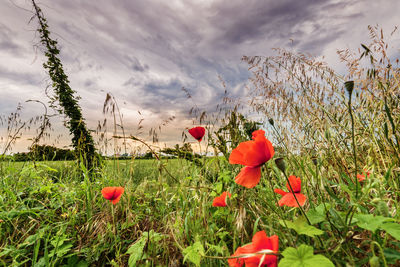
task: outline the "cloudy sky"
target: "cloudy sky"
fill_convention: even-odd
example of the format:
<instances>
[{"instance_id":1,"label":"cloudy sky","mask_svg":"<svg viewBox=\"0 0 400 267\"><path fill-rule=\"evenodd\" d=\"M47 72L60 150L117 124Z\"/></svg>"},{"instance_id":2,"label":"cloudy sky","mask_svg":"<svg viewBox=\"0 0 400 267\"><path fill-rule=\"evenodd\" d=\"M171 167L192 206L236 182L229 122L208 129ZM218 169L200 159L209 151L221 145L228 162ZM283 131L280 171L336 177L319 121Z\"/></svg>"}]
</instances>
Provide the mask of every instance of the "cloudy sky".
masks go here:
<instances>
[{"instance_id":1,"label":"cloudy sky","mask_svg":"<svg viewBox=\"0 0 400 267\"><path fill-rule=\"evenodd\" d=\"M367 26L379 24L388 33L399 23L400 0L367 0L363 1L339 0L245 0L116 0L112 1L104 0L89 1L79 0L38 0L37 4L41 7L48 21L52 37L58 39L63 64L73 89L77 91L81 98L80 102L85 117L90 128L96 128L98 121L103 119L102 108L107 91L112 93L120 106L128 132L135 134L137 123L143 118L146 131L171 116L177 117L161 134L161 140L171 143L179 143L182 130L193 125L189 110L195 103L200 109L213 110L221 100L224 90L219 76L225 81L231 98L246 95L245 85L250 74L245 63L241 62L242 55L271 55L274 46L301 52L306 52L318 57L324 56L326 61L340 72L344 70L336 55L336 50L346 48L355 49L368 40ZM42 50L38 49L37 21L33 17L31 0L0 0L0 115L8 116L20 102L23 107L21 114L24 119L44 113L41 104L26 101L30 99L49 101L44 91L49 82L42 65L44 59ZM67 131L62 130L61 117L53 120L55 131L53 135L63 134L60 144L69 144ZM26 151L29 141L20 141L14 151ZM192 94L192 99L188 100L182 86ZM3 124L0 132L4 138L5 130ZM21 140L27 139L32 134L26 133Z\"/></svg>"}]
</instances>

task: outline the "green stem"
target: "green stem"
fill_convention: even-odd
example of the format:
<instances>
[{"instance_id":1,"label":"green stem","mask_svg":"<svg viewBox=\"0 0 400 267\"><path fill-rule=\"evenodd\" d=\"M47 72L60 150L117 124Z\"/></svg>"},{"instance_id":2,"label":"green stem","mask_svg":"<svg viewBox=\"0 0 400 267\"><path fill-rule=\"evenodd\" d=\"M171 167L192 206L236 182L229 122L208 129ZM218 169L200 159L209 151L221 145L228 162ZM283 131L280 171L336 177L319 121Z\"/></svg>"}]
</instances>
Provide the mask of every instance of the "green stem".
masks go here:
<instances>
[{"instance_id":1,"label":"green stem","mask_svg":"<svg viewBox=\"0 0 400 267\"><path fill-rule=\"evenodd\" d=\"M310 225L311 225L311 223L307 216L305 212L302 208L297 198L289 181L287 174L284 172L283 172L287 182L290 188L290 190L294 197L298 206L298 207L303 215L304 215Z\"/></svg>"}]
</instances>

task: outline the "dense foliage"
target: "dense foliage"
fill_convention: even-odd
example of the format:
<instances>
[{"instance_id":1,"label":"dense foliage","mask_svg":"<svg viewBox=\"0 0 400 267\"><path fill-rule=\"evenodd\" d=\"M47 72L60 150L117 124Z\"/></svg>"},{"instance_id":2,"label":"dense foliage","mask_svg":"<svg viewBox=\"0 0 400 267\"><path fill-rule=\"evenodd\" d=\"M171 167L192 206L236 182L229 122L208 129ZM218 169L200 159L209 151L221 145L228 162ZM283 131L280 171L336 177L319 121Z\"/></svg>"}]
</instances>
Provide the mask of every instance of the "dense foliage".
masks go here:
<instances>
[{"instance_id":1,"label":"dense foliage","mask_svg":"<svg viewBox=\"0 0 400 267\"><path fill-rule=\"evenodd\" d=\"M57 101L61 107L57 110L62 114L63 114L68 118L67 122L67 126L72 136L72 144L75 148L78 159L82 158L87 169L91 170L97 162L94 143L92 136L86 125L78 102L78 98L73 94L77 93L70 88L68 77L64 72L62 63L59 57L60 50L57 47L57 41L52 39L49 32L47 22L40 8L36 4L34 0L32 1L39 24L38 31L40 35L41 42L45 49L45 55L47 58L47 62L43 64L44 68L47 69L52 83L51 87L53 88L55 94L51 98L51 103L54 108Z\"/></svg>"}]
</instances>

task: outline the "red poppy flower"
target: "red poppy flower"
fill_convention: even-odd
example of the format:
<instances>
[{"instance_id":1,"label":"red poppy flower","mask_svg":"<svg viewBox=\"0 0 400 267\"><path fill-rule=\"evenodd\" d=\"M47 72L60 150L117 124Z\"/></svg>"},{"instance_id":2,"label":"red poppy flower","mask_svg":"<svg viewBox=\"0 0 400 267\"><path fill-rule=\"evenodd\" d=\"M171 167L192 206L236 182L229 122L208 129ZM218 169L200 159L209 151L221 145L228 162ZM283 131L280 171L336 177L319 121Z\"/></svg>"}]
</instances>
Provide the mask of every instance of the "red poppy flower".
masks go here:
<instances>
[{"instance_id":1,"label":"red poppy flower","mask_svg":"<svg viewBox=\"0 0 400 267\"><path fill-rule=\"evenodd\" d=\"M232 164L240 164L245 166L235 178L235 182L247 188L251 188L255 186L259 183L261 176L261 166L273 157L274 153L274 149L271 143L265 136L265 131L261 130L257 130L252 133L253 140L240 143L237 148L233 150L229 158L229 162Z\"/></svg>"},{"instance_id":2,"label":"red poppy flower","mask_svg":"<svg viewBox=\"0 0 400 267\"><path fill-rule=\"evenodd\" d=\"M227 206L226 201L227 197L231 197L231 195L230 193L225 191L226 192L224 192L219 196L215 198L214 199L212 205L214 207L225 207Z\"/></svg>"},{"instance_id":3,"label":"red poppy flower","mask_svg":"<svg viewBox=\"0 0 400 267\"><path fill-rule=\"evenodd\" d=\"M229 266L234 267L242 267L244 263L246 267L256 267L260 266L275 267L277 266L277 256L270 253L278 253L279 243L278 236L274 235L269 238L264 231L259 231L254 235L252 239L252 243L246 245L238 248L232 256L244 256L242 257L228 259Z\"/></svg>"},{"instance_id":4,"label":"red poppy flower","mask_svg":"<svg viewBox=\"0 0 400 267\"><path fill-rule=\"evenodd\" d=\"M357 174L357 178L359 182L363 182L366 178L365 175L361 174ZM364 171L366 175L368 179L370 175L370 172L369 171L365 171L364 169Z\"/></svg>"},{"instance_id":5,"label":"red poppy flower","mask_svg":"<svg viewBox=\"0 0 400 267\"><path fill-rule=\"evenodd\" d=\"M124 191L124 188L122 187L106 187L101 190L102 194L105 199L110 200L114 205L118 203Z\"/></svg>"},{"instance_id":6,"label":"red poppy flower","mask_svg":"<svg viewBox=\"0 0 400 267\"><path fill-rule=\"evenodd\" d=\"M195 127L190 129L189 128L189 133L197 140L200 142L204 136L205 134L205 128L203 127Z\"/></svg>"},{"instance_id":7,"label":"red poppy flower","mask_svg":"<svg viewBox=\"0 0 400 267\"><path fill-rule=\"evenodd\" d=\"M279 206L281 206L285 205L291 207L299 207L294 196L295 195L300 206L304 205L307 198L306 196L300 193L301 191L301 179L298 177L292 175L288 178L290 182L285 184L287 185L286 186L289 191L290 192L286 192L281 189L275 189L274 192L279 194L283 196L282 197L278 202ZM289 183L293 189L293 193L290 188Z\"/></svg>"}]
</instances>

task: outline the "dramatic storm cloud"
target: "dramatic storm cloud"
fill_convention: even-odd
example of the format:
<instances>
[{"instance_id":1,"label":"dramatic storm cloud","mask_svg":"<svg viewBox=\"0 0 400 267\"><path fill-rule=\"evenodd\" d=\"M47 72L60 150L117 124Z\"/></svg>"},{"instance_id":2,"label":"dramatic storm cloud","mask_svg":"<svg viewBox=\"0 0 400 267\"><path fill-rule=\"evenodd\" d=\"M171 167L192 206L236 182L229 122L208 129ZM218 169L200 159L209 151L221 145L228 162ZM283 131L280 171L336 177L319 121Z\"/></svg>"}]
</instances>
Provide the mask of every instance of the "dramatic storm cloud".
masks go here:
<instances>
[{"instance_id":1,"label":"dramatic storm cloud","mask_svg":"<svg viewBox=\"0 0 400 267\"><path fill-rule=\"evenodd\" d=\"M142 117L146 127L156 126L173 115L177 118L165 135L164 141L179 142L180 132L191 125L191 117L188 112L193 105L211 112L221 100L225 89L220 80L225 80L229 95L238 98L246 94L245 85L250 75L245 64L241 60L242 55L271 55L273 47L287 48L293 51L306 52L318 57L324 56L328 63L344 71L336 55L336 49L355 48L368 39L367 26L378 24L389 32L398 24L397 13L400 7L398 0L364 1L332 0L279 1L243 0L175 0L171 1L141 0L92 1L74 0L43 0L37 1L48 21L52 37L58 40L61 51L61 58L72 87L81 97L80 103L90 128L94 129L102 116L103 103L107 92L111 92L119 104L128 130L133 130ZM42 48L38 46L37 21L33 17L31 1L25 0L4 0L0 5L0 98L0 114L6 115L13 111L19 102L24 104L24 116L40 115L43 111L43 106L32 103L23 103L30 99L39 99L47 103L46 88L49 83L46 73L42 66L44 60ZM190 102L182 88L186 89L192 96ZM62 124L56 122L55 127L61 128ZM16 149L26 150L26 145ZM68 144L68 135L63 142Z\"/></svg>"}]
</instances>

